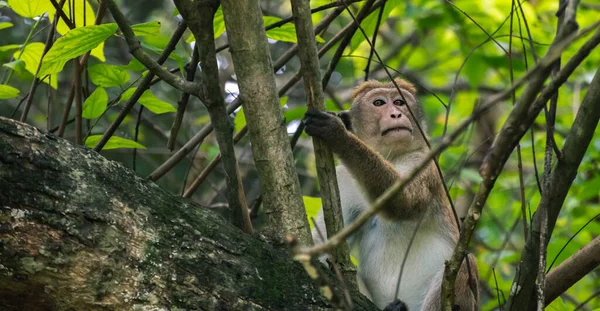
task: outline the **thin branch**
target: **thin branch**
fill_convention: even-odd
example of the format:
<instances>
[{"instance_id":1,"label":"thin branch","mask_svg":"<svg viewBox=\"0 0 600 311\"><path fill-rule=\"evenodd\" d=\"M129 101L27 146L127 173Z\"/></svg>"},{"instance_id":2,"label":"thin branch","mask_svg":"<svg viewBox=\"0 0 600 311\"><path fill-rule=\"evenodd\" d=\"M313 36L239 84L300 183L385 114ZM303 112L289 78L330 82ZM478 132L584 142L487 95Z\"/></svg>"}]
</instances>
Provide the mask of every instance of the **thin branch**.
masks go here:
<instances>
[{"instance_id":1,"label":"thin branch","mask_svg":"<svg viewBox=\"0 0 600 311\"><path fill-rule=\"evenodd\" d=\"M151 72L175 88L184 92L192 94L198 98L202 97L200 86L198 83L190 82L178 76L171 73L162 67L158 62L154 60L143 50L132 29L129 22L119 9L114 0L104 0L103 3L106 2L112 15L119 27L129 47L131 54L139 61Z\"/></svg>"},{"instance_id":2,"label":"thin branch","mask_svg":"<svg viewBox=\"0 0 600 311\"><path fill-rule=\"evenodd\" d=\"M383 13L385 9L386 0L383 0L383 4L379 9L379 11L375 27L373 32L372 43L373 47L371 48L365 69L364 68L365 76L364 81L368 80L371 61L373 57L374 52L374 48L376 45L377 36L381 22Z\"/></svg>"},{"instance_id":3,"label":"thin branch","mask_svg":"<svg viewBox=\"0 0 600 311\"><path fill-rule=\"evenodd\" d=\"M185 111L190 98L190 93L183 93L178 101L177 110L170 132L170 135L168 139L167 146L168 150L174 150L177 136L182 123ZM186 80L191 82L194 81L195 75L198 67L199 57L198 48L196 45L193 50L191 61L187 65L186 76Z\"/></svg>"},{"instance_id":4,"label":"thin branch","mask_svg":"<svg viewBox=\"0 0 600 311\"><path fill-rule=\"evenodd\" d=\"M27 118L28 113L33 102L34 96L38 85L41 80L38 76L42 63L44 57L53 45L54 35L56 30L56 26L58 22L58 15L56 15L50 28L47 37L44 48L34 75L34 79L31 85L28 93L26 98L25 107L22 113L20 120L21 122L25 122ZM59 8L63 6L66 0L61 0L61 2L57 5ZM56 2L53 0L54 4Z\"/></svg>"},{"instance_id":5,"label":"thin branch","mask_svg":"<svg viewBox=\"0 0 600 311\"><path fill-rule=\"evenodd\" d=\"M58 136L61 137L63 136L69 116L70 111L72 106L72 101L74 100L77 93L76 89L77 81L78 77L80 77L90 55L91 51L88 51L82 56L78 59L75 59L74 62L78 62L80 64L75 64L74 69L74 73L70 91L64 108L63 113L62 120L59 126L58 132ZM97 10L96 16L95 25L99 25L103 18L107 8L106 1L102 1L99 6Z\"/></svg>"},{"instance_id":6,"label":"thin branch","mask_svg":"<svg viewBox=\"0 0 600 311\"><path fill-rule=\"evenodd\" d=\"M100 140L94 148L95 152L100 152L105 145L112 136L138 100L150 86L154 75L152 72L148 72L147 74L140 83L137 88L114 120L104 133ZM156 61L160 66L164 63L175 48L178 42L187 28L187 24L185 22L181 22L173 34L167 45L159 56Z\"/></svg>"}]
</instances>

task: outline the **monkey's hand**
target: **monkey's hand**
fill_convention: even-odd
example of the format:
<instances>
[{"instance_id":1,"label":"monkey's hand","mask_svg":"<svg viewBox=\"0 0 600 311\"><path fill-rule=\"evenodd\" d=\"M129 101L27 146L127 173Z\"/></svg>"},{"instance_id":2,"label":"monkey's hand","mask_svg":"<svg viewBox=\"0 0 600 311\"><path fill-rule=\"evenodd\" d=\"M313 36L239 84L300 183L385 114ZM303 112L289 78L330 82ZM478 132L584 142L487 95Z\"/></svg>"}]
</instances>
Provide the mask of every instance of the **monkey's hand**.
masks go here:
<instances>
[{"instance_id":1,"label":"monkey's hand","mask_svg":"<svg viewBox=\"0 0 600 311\"><path fill-rule=\"evenodd\" d=\"M306 127L305 130L308 135L321 139L335 151L335 147L343 144L349 134L341 118L333 113L329 113L313 110L308 110L303 121Z\"/></svg>"}]
</instances>

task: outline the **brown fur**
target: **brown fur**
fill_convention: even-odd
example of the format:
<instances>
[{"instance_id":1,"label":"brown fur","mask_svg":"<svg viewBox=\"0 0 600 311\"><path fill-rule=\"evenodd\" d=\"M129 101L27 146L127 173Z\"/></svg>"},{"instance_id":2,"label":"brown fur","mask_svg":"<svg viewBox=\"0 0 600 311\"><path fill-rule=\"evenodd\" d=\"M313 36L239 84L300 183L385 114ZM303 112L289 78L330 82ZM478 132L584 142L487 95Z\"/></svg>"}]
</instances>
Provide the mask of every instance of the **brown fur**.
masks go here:
<instances>
[{"instance_id":1,"label":"brown fur","mask_svg":"<svg viewBox=\"0 0 600 311\"><path fill-rule=\"evenodd\" d=\"M404 104L394 105L399 98L398 91L392 82L367 81L356 88L353 93L353 104L348 114L351 122L353 133L347 131L341 120L334 116L313 111L306 114L307 134L323 139L341 161L362 188L367 198L372 202L380 196L395 183L405 178L429 151L425 142L426 133L422 136L417 127L417 123L426 131L423 109L416 99L416 90L412 84L400 79L395 79L396 84L405 91L402 97ZM450 245L455 246L459 233L434 162L430 162L412 181L385 203L381 213L384 218L400 223L404 221L417 219L423 215L425 221L435 221ZM470 281L466 261L462 265L456 282L456 303L461 311L478 309L477 271L476 262L469 256L472 281ZM421 310L440 310L440 289L443 266L437 278L433 281ZM379 100L383 100L385 104L381 105ZM395 131L389 129L401 128ZM414 114L409 112L408 106Z\"/></svg>"}]
</instances>

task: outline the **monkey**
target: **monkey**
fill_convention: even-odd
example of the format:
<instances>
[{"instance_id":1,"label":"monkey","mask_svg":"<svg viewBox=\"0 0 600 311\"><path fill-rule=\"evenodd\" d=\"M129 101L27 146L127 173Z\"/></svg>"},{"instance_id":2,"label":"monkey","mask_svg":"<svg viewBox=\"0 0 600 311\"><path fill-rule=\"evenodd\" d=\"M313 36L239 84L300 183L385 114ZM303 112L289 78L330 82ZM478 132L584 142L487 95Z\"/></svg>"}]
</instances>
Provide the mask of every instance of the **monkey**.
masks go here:
<instances>
[{"instance_id":1,"label":"monkey","mask_svg":"<svg viewBox=\"0 0 600 311\"><path fill-rule=\"evenodd\" d=\"M351 254L358 260L357 283L360 291L379 307L388 310L432 311L441 309L441 286L444 270L444 262L449 259L459 238L459 230L434 162L432 160L405 188L387 201L380 212L347 239ZM309 109L304 118L306 134L324 141L341 162L336 169L345 226L351 223L394 183L404 178L419 164L429 151L426 141L427 129L424 110L416 98L416 89L411 83L401 79L395 79L402 96L392 82L367 81L356 87L352 95L353 101L349 110L338 115ZM469 254L463 261L456 282L454 310L466 311L479 310L478 273L475 258ZM315 224L323 233L325 226L321 210ZM396 288L402 263L408 251L398 292ZM324 243L317 233L313 230L315 244ZM407 248L417 228L412 245Z\"/></svg>"}]
</instances>

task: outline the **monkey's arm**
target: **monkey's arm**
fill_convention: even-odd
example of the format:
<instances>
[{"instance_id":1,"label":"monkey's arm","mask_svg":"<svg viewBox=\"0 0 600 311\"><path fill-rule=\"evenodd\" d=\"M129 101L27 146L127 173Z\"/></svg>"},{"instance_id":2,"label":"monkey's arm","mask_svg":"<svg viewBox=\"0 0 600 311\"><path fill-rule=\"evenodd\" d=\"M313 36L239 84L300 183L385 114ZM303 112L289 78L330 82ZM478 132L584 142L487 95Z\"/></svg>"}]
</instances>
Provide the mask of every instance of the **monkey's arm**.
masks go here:
<instances>
[{"instance_id":1,"label":"monkey's arm","mask_svg":"<svg viewBox=\"0 0 600 311\"><path fill-rule=\"evenodd\" d=\"M346 130L344 125L339 118L331 114L315 111L308 111L305 120L307 134L317 137L325 141L363 188L371 201L375 200L397 181L403 177L382 156L370 148L356 136ZM431 163L400 192L386 203L382 212L385 217L396 219L405 219L412 218L426 211L427 206L438 205L431 201L444 199L435 197L441 195L437 188L441 185L435 177Z\"/></svg>"}]
</instances>

